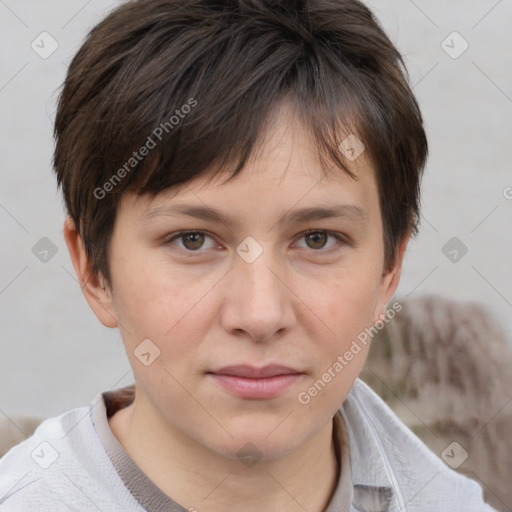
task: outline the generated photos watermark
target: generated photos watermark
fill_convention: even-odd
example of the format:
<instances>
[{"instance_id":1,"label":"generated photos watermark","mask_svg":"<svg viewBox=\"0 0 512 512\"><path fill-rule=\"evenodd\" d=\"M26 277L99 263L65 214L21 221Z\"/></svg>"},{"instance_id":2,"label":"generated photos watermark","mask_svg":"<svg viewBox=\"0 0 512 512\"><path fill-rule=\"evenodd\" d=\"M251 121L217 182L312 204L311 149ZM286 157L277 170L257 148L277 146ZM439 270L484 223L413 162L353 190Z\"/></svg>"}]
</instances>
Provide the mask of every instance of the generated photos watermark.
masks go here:
<instances>
[{"instance_id":1,"label":"generated photos watermark","mask_svg":"<svg viewBox=\"0 0 512 512\"><path fill-rule=\"evenodd\" d=\"M396 313L402 311L402 304L398 302L394 302L390 308L387 308L385 315L370 328L366 328L353 340L349 349L345 351L343 355L339 355L329 368L306 390L299 392L297 397L300 404L306 405L310 403L313 397L317 396L326 386L330 382L353 360L356 355L360 353L362 349L361 345L366 346L370 340L374 338L384 327L386 323L390 322L396 315Z\"/></svg>"},{"instance_id":2,"label":"generated photos watermark","mask_svg":"<svg viewBox=\"0 0 512 512\"><path fill-rule=\"evenodd\" d=\"M164 136L164 132L168 134L185 118L198 103L194 98L189 98L186 104L182 105L180 109L175 109L175 115L173 115L166 121L157 126L147 138L145 143L136 151L134 151L131 157L100 187L95 188L93 194L96 199L101 200L106 197L107 193L113 191L116 186L151 152L162 140Z\"/></svg>"}]
</instances>

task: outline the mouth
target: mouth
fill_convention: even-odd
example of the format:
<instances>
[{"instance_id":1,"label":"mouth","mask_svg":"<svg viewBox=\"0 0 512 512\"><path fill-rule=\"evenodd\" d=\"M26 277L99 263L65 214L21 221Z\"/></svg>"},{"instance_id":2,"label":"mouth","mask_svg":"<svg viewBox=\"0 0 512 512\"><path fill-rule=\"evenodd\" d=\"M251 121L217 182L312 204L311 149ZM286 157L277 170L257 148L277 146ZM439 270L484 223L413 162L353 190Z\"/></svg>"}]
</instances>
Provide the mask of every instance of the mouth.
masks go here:
<instances>
[{"instance_id":1,"label":"mouth","mask_svg":"<svg viewBox=\"0 0 512 512\"><path fill-rule=\"evenodd\" d=\"M266 399L274 397L278 395L291 386L295 384L304 377L304 373L293 368L279 365L269 365L264 367L258 368L248 365L235 365L226 367L207 373L218 384L224 389L238 397L254 399Z\"/></svg>"}]
</instances>

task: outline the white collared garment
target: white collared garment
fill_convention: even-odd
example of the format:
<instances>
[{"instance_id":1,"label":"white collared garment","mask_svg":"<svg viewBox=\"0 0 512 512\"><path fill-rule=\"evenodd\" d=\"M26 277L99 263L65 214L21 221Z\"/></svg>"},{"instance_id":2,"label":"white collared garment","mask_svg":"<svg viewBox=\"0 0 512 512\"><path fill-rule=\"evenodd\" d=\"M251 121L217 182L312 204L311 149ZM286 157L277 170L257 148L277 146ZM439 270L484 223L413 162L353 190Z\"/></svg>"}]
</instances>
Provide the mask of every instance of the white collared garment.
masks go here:
<instances>
[{"instance_id":1,"label":"white collared garment","mask_svg":"<svg viewBox=\"0 0 512 512\"><path fill-rule=\"evenodd\" d=\"M111 431L108 420L122 401L118 397L126 395L127 388L98 393L89 406L76 408L44 421L29 438L12 448L0 461L0 512L38 511L61 512L69 511L136 512L184 512L201 509L200 504L178 504L155 485L130 457ZM340 470L337 485L325 512L497 512L483 501L481 487L477 482L452 470L420 441L396 416L382 399L358 378L344 403L334 417L333 434Z\"/></svg>"}]
</instances>

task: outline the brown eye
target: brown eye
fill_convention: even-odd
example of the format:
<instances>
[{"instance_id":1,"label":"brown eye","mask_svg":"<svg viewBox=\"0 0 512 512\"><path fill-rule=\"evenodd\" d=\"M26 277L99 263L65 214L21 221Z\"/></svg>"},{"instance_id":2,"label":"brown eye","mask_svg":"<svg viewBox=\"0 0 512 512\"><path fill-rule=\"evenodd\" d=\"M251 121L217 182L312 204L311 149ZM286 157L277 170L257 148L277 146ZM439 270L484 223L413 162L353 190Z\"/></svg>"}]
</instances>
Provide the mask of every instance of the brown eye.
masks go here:
<instances>
[{"instance_id":1,"label":"brown eye","mask_svg":"<svg viewBox=\"0 0 512 512\"><path fill-rule=\"evenodd\" d=\"M303 249L309 249L320 254L324 254L343 249L348 243L345 235L341 233L335 233L323 230L312 230L301 235L299 247ZM330 238L331 242L328 242Z\"/></svg>"},{"instance_id":2,"label":"brown eye","mask_svg":"<svg viewBox=\"0 0 512 512\"><path fill-rule=\"evenodd\" d=\"M306 242L309 248L316 249L320 249L324 247L327 242L329 236L327 233L319 231L320 232L312 232L305 235Z\"/></svg>"},{"instance_id":3,"label":"brown eye","mask_svg":"<svg viewBox=\"0 0 512 512\"><path fill-rule=\"evenodd\" d=\"M165 242L166 245L171 246L176 245L179 249L190 253L193 252L202 253L208 249L212 249L215 245L214 239L205 232L199 231L194 231L184 232L184 231L175 234L172 238ZM210 240L209 245L208 244L208 239Z\"/></svg>"},{"instance_id":4,"label":"brown eye","mask_svg":"<svg viewBox=\"0 0 512 512\"><path fill-rule=\"evenodd\" d=\"M187 233L180 235L183 242L184 247L189 250L193 251L201 248L204 243L205 235L199 232L195 232L191 233Z\"/></svg>"}]
</instances>

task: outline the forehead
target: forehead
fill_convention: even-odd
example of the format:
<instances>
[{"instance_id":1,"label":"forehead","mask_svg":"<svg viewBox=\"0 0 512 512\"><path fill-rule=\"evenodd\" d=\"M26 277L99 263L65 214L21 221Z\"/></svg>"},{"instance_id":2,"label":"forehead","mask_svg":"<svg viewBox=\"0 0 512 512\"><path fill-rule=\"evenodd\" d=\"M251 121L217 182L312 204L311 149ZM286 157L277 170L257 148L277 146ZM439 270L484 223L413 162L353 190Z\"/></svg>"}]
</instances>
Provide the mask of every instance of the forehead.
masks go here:
<instances>
[{"instance_id":1,"label":"forehead","mask_svg":"<svg viewBox=\"0 0 512 512\"><path fill-rule=\"evenodd\" d=\"M130 210L143 222L149 222L161 215L179 213L193 206L198 214L213 221L227 221L227 211L234 216L248 213L279 212L280 221L286 220L286 211L295 207L303 209L302 216L296 216L296 220L319 217L319 212L311 211L328 204L330 209L343 205L337 211L354 219L375 216L378 205L378 194L374 170L364 151L354 160L347 160L347 167L356 176L355 180L339 167L323 168L318 157L318 151L309 132L294 115L286 102L272 114L261 142L250 160L238 175L233 177L230 171L213 169L188 182L162 191L153 197L131 195L123 198L125 205L130 204ZM340 148L346 151L347 132L340 131Z\"/></svg>"}]
</instances>

